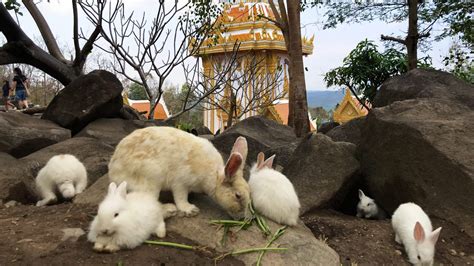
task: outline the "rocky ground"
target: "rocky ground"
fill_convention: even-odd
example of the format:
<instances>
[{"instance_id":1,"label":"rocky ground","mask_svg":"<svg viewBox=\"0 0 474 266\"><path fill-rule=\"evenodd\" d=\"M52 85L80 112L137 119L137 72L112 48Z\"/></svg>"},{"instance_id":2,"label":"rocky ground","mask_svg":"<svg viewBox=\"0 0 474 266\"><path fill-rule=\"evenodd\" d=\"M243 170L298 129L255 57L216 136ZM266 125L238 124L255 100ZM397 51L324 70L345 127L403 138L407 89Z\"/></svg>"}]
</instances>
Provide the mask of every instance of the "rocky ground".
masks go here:
<instances>
[{"instance_id":1,"label":"rocky ground","mask_svg":"<svg viewBox=\"0 0 474 266\"><path fill-rule=\"evenodd\" d=\"M329 246L336 250L340 256L341 263L345 265L410 265L406 259L406 255L402 246L397 244L394 240L394 235L390 220L376 221L378 220L367 220L343 214L330 210L312 211L301 218L317 238L325 240ZM444 220L432 217L432 222L434 227L443 227L441 235L436 247L435 265L474 265L474 241L456 226Z\"/></svg>"},{"instance_id":2,"label":"rocky ground","mask_svg":"<svg viewBox=\"0 0 474 266\"><path fill-rule=\"evenodd\" d=\"M209 248L199 251L191 251L145 244L133 250L123 250L114 254L100 254L93 251L91 243L87 242L85 233L90 222L96 211L96 207L69 203L63 203L55 206L37 207L30 205L22 205L0 209L0 234L2 238L0 245L0 264L5 265L19 264L24 265L62 265L66 264L95 265L101 264L114 265L209 265L216 263L220 265L245 265L238 257L227 257L219 261L213 260L222 253ZM361 219L331 210L320 210L310 212L302 217L303 222L310 228L316 238L325 242L337 252L343 265L408 265L403 248L395 242L391 225L389 220L378 221ZM433 226L443 226L441 237L437 245L436 265L474 265L474 241L456 226L438 218L432 218ZM163 241L167 241L191 245L199 244L170 230ZM70 233L65 234L64 229L69 229Z\"/></svg>"},{"instance_id":3,"label":"rocky ground","mask_svg":"<svg viewBox=\"0 0 474 266\"><path fill-rule=\"evenodd\" d=\"M76 205L69 203L64 203L59 205L42 207L37 207L30 205L24 205L0 209L0 234L2 241L0 241L0 265L97 265L101 264L116 265L214 265L214 258L221 254L209 249L202 251L191 251L145 244L133 250L123 250L114 254L100 254L93 251L92 244L88 242L85 235L78 236L73 234L66 239L63 229L74 229L73 231L86 231L89 224L96 211L96 207L89 207L85 205ZM174 233L170 233L162 240L191 245L196 245L193 241ZM232 257L228 257L216 263L220 265L243 265L242 262Z\"/></svg>"}]
</instances>

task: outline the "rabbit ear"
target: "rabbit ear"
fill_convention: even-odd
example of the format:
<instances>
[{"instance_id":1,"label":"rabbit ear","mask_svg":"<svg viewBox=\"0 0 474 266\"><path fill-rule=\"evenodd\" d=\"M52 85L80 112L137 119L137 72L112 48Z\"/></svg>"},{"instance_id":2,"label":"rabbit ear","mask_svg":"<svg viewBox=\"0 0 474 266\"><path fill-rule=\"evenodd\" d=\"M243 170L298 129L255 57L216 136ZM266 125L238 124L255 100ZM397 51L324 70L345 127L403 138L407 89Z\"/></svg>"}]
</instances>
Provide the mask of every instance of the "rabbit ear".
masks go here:
<instances>
[{"instance_id":1,"label":"rabbit ear","mask_svg":"<svg viewBox=\"0 0 474 266\"><path fill-rule=\"evenodd\" d=\"M359 199L362 200L362 199L365 195L361 189L358 190L359 194Z\"/></svg>"},{"instance_id":2,"label":"rabbit ear","mask_svg":"<svg viewBox=\"0 0 474 266\"><path fill-rule=\"evenodd\" d=\"M273 162L275 157L277 156L275 154L273 155L266 160L265 159L264 165L269 168L272 169Z\"/></svg>"},{"instance_id":3,"label":"rabbit ear","mask_svg":"<svg viewBox=\"0 0 474 266\"><path fill-rule=\"evenodd\" d=\"M225 177L224 182L232 183L235 176L235 175L241 166L243 161L242 156L238 153L232 153L227 162L225 168Z\"/></svg>"},{"instance_id":4,"label":"rabbit ear","mask_svg":"<svg viewBox=\"0 0 474 266\"><path fill-rule=\"evenodd\" d=\"M231 154L236 153L238 153L242 156L242 160L245 162L247 155L248 150L247 146L247 142L245 137L239 136L236 140L231 151Z\"/></svg>"},{"instance_id":5,"label":"rabbit ear","mask_svg":"<svg viewBox=\"0 0 474 266\"><path fill-rule=\"evenodd\" d=\"M112 181L109 185L108 190L108 195L110 195L114 194L117 188L117 185L113 182Z\"/></svg>"},{"instance_id":6,"label":"rabbit ear","mask_svg":"<svg viewBox=\"0 0 474 266\"><path fill-rule=\"evenodd\" d=\"M261 169L263 166L264 161L265 157L264 153L262 152L260 152L257 157L257 169Z\"/></svg>"},{"instance_id":7,"label":"rabbit ear","mask_svg":"<svg viewBox=\"0 0 474 266\"><path fill-rule=\"evenodd\" d=\"M429 238L430 240L433 244L433 245L436 244L437 241L439 237L441 229L443 228L441 227L438 228L432 232Z\"/></svg>"},{"instance_id":8,"label":"rabbit ear","mask_svg":"<svg viewBox=\"0 0 474 266\"><path fill-rule=\"evenodd\" d=\"M425 234L424 230L422 226L419 222L416 222L416 224L414 228L414 237L417 242L423 242L425 238Z\"/></svg>"},{"instance_id":9,"label":"rabbit ear","mask_svg":"<svg viewBox=\"0 0 474 266\"><path fill-rule=\"evenodd\" d=\"M125 198L127 193L126 186L127 188L127 182L125 181L123 181L118 187L116 191L116 195L117 194L123 198Z\"/></svg>"}]
</instances>

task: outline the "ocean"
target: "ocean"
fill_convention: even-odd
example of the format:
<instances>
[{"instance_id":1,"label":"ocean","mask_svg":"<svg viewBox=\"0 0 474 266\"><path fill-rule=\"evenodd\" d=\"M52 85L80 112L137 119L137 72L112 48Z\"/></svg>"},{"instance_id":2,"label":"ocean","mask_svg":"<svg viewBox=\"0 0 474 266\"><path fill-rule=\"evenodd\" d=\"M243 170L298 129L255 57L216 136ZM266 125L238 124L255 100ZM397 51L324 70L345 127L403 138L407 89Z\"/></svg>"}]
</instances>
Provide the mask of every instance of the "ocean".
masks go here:
<instances>
[{"instance_id":1,"label":"ocean","mask_svg":"<svg viewBox=\"0 0 474 266\"><path fill-rule=\"evenodd\" d=\"M307 93L308 107L311 108L318 107L322 107L326 110L328 111L335 108L336 104L342 100L344 96L344 90L339 90L335 91L331 90L308 90Z\"/></svg>"}]
</instances>

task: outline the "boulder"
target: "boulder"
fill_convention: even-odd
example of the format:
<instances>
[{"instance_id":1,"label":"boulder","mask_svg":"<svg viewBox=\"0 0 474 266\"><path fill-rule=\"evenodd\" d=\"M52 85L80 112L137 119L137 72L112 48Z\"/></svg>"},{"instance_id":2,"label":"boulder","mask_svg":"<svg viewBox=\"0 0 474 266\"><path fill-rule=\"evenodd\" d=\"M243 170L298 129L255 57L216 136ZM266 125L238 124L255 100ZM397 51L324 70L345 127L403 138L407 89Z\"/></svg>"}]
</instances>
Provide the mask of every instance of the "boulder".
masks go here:
<instances>
[{"instance_id":1,"label":"boulder","mask_svg":"<svg viewBox=\"0 0 474 266\"><path fill-rule=\"evenodd\" d=\"M206 126L203 126L196 128L195 131L198 135L213 135L209 128L206 127Z\"/></svg>"},{"instance_id":2,"label":"boulder","mask_svg":"<svg viewBox=\"0 0 474 266\"><path fill-rule=\"evenodd\" d=\"M121 110L120 113L120 117L127 120L146 120L146 117L138 112L137 110L128 105L123 105Z\"/></svg>"},{"instance_id":3,"label":"boulder","mask_svg":"<svg viewBox=\"0 0 474 266\"><path fill-rule=\"evenodd\" d=\"M151 126L161 125L163 123L156 121L128 120L117 118L103 118L92 122L75 135L75 137L85 137L94 138L100 140L105 143L114 147L126 136L135 130L146 127Z\"/></svg>"},{"instance_id":4,"label":"boulder","mask_svg":"<svg viewBox=\"0 0 474 266\"><path fill-rule=\"evenodd\" d=\"M334 141L339 142L337 141L348 142L352 143L358 145L360 141L361 135L361 130L364 125L365 121L365 117L359 117L361 118L356 118L349 121L330 130L325 134L328 136Z\"/></svg>"},{"instance_id":5,"label":"boulder","mask_svg":"<svg viewBox=\"0 0 474 266\"><path fill-rule=\"evenodd\" d=\"M391 213L402 203L411 201L420 205L428 214L444 218L458 225L469 233L471 237L474 236L474 174L474 112L467 106L451 99L443 99L424 98L394 102L388 106L381 108L374 108L368 116L358 151L360 159L362 172L366 177L367 184L382 207Z\"/></svg>"},{"instance_id":6,"label":"boulder","mask_svg":"<svg viewBox=\"0 0 474 266\"><path fill-rule=\"evenodd\" d=\"M226 252L230 250L238 250L250 248L265 247L269 240L264 237L256 225L253 225L246 230L241 230L229 236L224 246L221 242L223 234L223 229L216 231L216 227L209 224L210 220L229 219L224 211L206 196L202 195L197 195L190 201L200 208L200 213L196 216L187 218L177 217L173 217L167 221L167 230L191 239L201 245L213 248L220 252ZM275 247L289 248L286 252L268 252L263 256L262 265L340 265L339 256L335 251L322 241L315 238L310 230L300 221L297 226L287 228L284 234L276 241L271 245ZM246 265L254 265L258 256L256 253L238 256ZM267 219L266 220L273 234L281 226Z\"/></svg>"},{"instance_id":7,"label":"boulder","mask_svg":"<svg viewBox=\"0 0 474 266\"><path fill-rule=\"evenodd\" d=\"M356 181L355 175L359 168L359 164L354 155L356 147L353 143L335 142L328 137L322 134L316 134L310 133L303 139L294 152L287 166L283 172L290 180L293 184L298 195L302 206L300 213L303 214L311 209L338 205L342 203L345 194Z\"/></svg>"},{"instance_id":8,"label":"boulder","mask_svg":"<svg viewBox=\"0 0 474 266\"><path fill-rule=\"evenodd\" d=\"M292 142L288 143L284 145L271 148L264 151L265 157L265 158L269 158L271 156L275 154L276 156L274 160L274 165L278 165L282 167L280 168L285 168L288 164L293 154L293 153L299 144L299 141L300 140L296 139ZM257 160L252 160L252 164L255 161Z\"/></svg>"},{"instance_id":9,"label":"boulder","mask_svg":"<svg viewBox=\"0 0 474 266\"><path fill-rule=\"evenodd\" d=\"M48 146L70 138L72 133L68 130L63 128L50 121L41 120L37 118L18 112L8 112L4 113L0 113L0 152L5 152L10 154L17 158L22 157Z\"/></svg>"},{"instance_id":10,"label":"boulder","mask_svg":"<svg viewBox=\"0 0 474 266\"><path fill-rule=\"evenodd\" d=\"M391 78L384 82L377 93L373 103L373 107L379 107L386 106L396 101L400 101L410 99L424 98L447 99L459 104L464 105L473 110L474 108L474 90L471 84L457 78L453 75L449 73L437 70L421 69L414 69L405 74Z\"/></svg>"},{"instance_id":11,"label":"boulder","mask_svg":"<svg viewBox=\"0 0 474 266\"><path fill-rule=\"evenodd\" d=\"M330 121L332 122L326 122L321 124L319 128L318 126L317 132L319 133L326 134L328 132L332 129L340 125L338 122Z\"/></svg>"},{"instance_id":12,"label":"boulder","mask_svg":"<svg viewBox=\"0 0 474 266\"><path fill-rule=\"evenodd\" d=\"M108 172L108 163L113 153L114 149L113 147L93 138L77 137L48 147L21 159L20 162L28 164L36 164L40 167L35 168L39 170L42 168L52 156L60 154L71 154L75 156L83 163L87 170L88 178L88 186L92 185L97 179ZM28 186L29 190L34 190L34 177L36 176L37 172L27 178L23 182Z\"/></svg>"},{"instance_id":13,"label":"boulder","mask_svg":"<svg viewBox=\"0 0 474 266\"><path fill-rule=\"evenodd\" d=\"M199 135L199 137L206 139L210 141L212 141L213 138L214 140L214 135L210 134L205 134L207 135Z\"/></svg>"},{"instance_id":14,"label":"boulder","mask_svg":"<svg viewBox=\"0 0 474 266\"><path fill-rule=\"evenodd\" d=\"M211 141L219 151L225 155L229 154L236 139L240 136L246 137L248 144L248 152L247 163L250 164L256 161L257 155L259 152L263 152L270 149L287 145L297 140L292 128L278 123L260 116L255 116L248 118L241 121L217 136Z\"/></svg>"},{"instance_id":15,"label":"boulder","mask_svg":"<svg viewBox=\"0 0 474 266\"><path fill-rule=\"evenodd\" d=\"M100 118L120 117L123 102L121 93L123 89L122 85L115 75L109 72L101 70L97 70L76 79L64 88L52 101L42 115L42 119L50 120L65 128L71 129L74 135L78 132L90 122Z\"/></svg>"}]
</instances>

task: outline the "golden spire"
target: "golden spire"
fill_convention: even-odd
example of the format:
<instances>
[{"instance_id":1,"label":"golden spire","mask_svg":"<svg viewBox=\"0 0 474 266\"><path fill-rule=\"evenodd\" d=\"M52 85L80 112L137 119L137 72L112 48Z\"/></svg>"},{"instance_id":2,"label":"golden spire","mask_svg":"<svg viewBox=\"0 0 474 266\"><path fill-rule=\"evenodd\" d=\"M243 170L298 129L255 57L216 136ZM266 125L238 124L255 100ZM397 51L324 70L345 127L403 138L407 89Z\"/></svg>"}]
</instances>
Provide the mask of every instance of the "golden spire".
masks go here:
<instances>
[{"instance_id":1,"label":"golden spire","mask_svg":"<svg viewBox=\"0 0 474 266\"><path fill-rule=\"evenodd\" d=\"M284 67L284 80L283 87L285 94L284 92L284 96L286 99L289 95L289 83L287 73L287 64L285 63L283 63Z\"/></svg>"}]
</instances>

